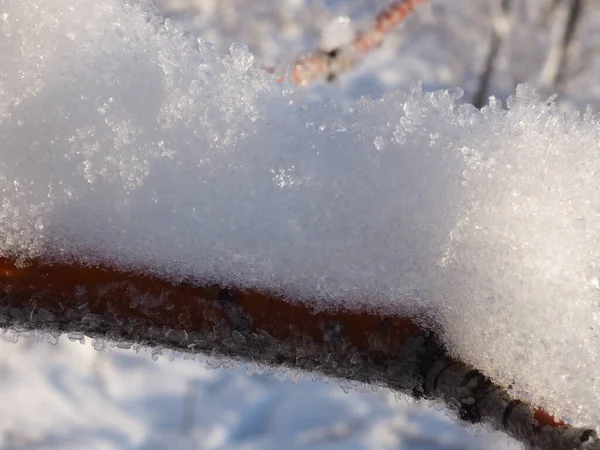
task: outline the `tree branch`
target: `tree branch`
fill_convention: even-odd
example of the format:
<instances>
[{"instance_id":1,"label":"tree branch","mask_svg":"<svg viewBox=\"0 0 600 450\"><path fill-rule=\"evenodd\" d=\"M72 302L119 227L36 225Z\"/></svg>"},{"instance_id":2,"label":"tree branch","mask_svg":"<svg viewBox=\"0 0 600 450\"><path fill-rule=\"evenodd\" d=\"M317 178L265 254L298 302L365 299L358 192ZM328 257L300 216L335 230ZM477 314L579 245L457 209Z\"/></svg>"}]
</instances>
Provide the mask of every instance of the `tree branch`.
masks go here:
<instances>
[{"instance_id":1,"label":"tree branch","mask_svg":"<svg viewBox=\"0 0 600 450\"><path fill-rule=\"evenodd\" d=\"M319 79L333 80L341 73L355 66L368 52L381 45L386 36L394 30L415 8L426 0L396 0L387 8L377 15L372 28L358 33L348 46L338 47L329 51L320 50L311 54L303 55L291 66L290 79L294 84L305 86Z\"/></svg>"},{"instance_id":2,"label":"tree branch","mask_svg":"<svg viewBox=\"0 0 600 450\"><path fill-rule=\"evenodd\" d=\"M522 441L531 448L549 450L577 449L600 450L600 442L594 430L570 427L524 401L512 397L505 388L496 384L478 370L449 356L435 333L404 317L338 309L315 312L309 305L289 302L267 293L245 292L217 286L199 287L188 284L175 285L155 277L103 268L72 265L45 265L33 262L24 267L7 258L0 258L0 326L26 330L41 330L57 335L61 333L82 333L118 342L133 342L157 348L166 347L188 352L201 352L235 359L310 371L337 378L383 386L421 398L441 399L456 409L460 419L475 423L484 421Z\"/></svg>"}]
</instances>

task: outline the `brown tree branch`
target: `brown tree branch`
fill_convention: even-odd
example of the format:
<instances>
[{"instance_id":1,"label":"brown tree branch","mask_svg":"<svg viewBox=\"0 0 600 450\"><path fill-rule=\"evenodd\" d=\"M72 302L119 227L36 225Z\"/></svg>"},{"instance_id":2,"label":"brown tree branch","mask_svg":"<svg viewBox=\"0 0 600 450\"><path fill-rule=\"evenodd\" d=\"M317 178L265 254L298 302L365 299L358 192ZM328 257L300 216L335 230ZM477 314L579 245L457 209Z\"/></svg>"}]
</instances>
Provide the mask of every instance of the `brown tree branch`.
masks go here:
<instances>
[{"instance_id":1,"label":"brown tree branch","mask_svg":"<svg viewBox=\"0 0 600 450\"><path fill-rule=\"evenodd\" d=\"M329 51L320 50L311 54L304 55L297 60L292 65L289 78L296 85L305 86L319 79L333 80L341 73L356 65L359 60L365 56L368 52L381 45L386 36L394 30L415 8L426 0L396 0L387 8L378 14L371 28L357 34L348 46L338 47ZM286 79L282 77L280 81Z\"/></svg>"},{"instance_id":2,"label":"brown tree branch","mask_svg":"<svg viewBox=\"0 0 600 450\"><path fill-rule=\"evenodd\" d=\"M9 258L0 258L0 326L26 330L42 330L53 334L77 332L118 342L134 342L153 347L166 347L188 352L201 352L235 359L310 371L337 378L383 386L421 398L441 399L454 408L461 419L470 422L485 422L514 436L531 448L549 450L579 449L584 450L600 450L600 442L594 430L570 427L524 401L512 397L505 388L496 384L479 371L449 356L435 334L404 317L338 309L334 311L314 311L309 305L289 302L267 293L244 292L218 286L200 287L184 284L175 285L159 278L105 268L31 263L24 267Z\"/></svg>"}]
</instances>

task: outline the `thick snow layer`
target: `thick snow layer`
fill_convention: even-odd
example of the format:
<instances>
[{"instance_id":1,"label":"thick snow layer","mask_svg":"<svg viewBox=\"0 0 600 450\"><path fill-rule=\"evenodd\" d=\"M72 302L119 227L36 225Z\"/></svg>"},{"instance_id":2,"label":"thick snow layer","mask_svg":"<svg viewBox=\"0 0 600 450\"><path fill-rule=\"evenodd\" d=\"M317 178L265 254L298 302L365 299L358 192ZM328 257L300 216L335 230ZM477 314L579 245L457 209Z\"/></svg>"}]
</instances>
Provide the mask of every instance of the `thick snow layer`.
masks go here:
<instances>
[{"instance_id":1,"label":"thick snow layer","mask_svg":"<svg viewBox=\"0 0 600 450\"><path fill-rule=\"evenodd\" d=\"M420 88L343 108L335 103L300 102L290 87L276 84L271 76L254 67L252 55L241 45L232 45L230 56L222 57L207 44L189 40L169 21L162 23L147 2L114 0L0 1L0 189L2 193L0 255L104 263L201 283L213 282L270 290L326 308L336 305L412 314L437 325L452 352L529 398L576 423L600 424L600 379L594 375L600 362L598 253L600 249L599 123L591 116L563 116L551 103L540 101L523 85L504 110L495 102L481 111L456 103L461 91L424 93Z\"/></svg>"}]
</instances>

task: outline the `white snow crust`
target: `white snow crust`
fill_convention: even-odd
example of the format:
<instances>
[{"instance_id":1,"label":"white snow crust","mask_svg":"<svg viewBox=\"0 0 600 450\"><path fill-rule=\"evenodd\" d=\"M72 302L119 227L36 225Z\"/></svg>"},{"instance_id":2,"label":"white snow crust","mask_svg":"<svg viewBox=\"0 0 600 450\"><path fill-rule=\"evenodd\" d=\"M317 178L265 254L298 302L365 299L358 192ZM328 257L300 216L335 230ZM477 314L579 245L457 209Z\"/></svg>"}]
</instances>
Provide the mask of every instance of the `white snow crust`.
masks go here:
<instances>
[{"instance_id":1,"label":"white snow crust","mask_svg":"<svg viewBox=\"0 0 600 450\"><path fill-rule=\"evenodd\" d=\"M278 85L270 75L253 66L253 57L243 45L233 44L229 56L221 56L208 44L189 39L170 21L161 21L149 2L132 0L0 0L0 255L110 265L198 283L217 283L271 291L325 309L337 306L409 314L438 327L451 351L517 392L575 423L600 424L599 336L600 166L600 123L592 114L562 115L551 101L541 101L529 87L521 85L504 110L495 99L483 110L459 104L460 90L426 93L419 87L349 106L300 100L289 85Z\"/></svg>"}]
</instances>

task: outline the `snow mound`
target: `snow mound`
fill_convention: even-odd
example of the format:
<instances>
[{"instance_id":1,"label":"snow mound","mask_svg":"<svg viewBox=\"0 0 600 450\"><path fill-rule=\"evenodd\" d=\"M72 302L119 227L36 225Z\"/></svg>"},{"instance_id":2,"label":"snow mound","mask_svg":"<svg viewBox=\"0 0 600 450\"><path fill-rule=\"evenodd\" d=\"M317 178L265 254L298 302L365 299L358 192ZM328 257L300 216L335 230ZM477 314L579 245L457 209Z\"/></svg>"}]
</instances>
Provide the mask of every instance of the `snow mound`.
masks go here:
<instances>
[{"instance_id":1,"label":"snow mound","mask_svg":"<svg viewBox=\"0 0 600 450\"><path fill-rule=\"evenodd\" d=\"M253 64L253 57L243 45L233 45L228 56L220 56L207 43L194 41L155 14L150 2L129 0L18 1L0 0L0 237L0 255L111 265L180 280L258 288L312 303L317 309L342 306L408 314L437 325L452 352L518 392L577 423L600 423L599 337L600 167L600 123L591 115L564 116L549 102L541 101L524 85L503 110L496 100L481 111L458 103L461 90L425 93L419 88L344 108L335 103L302 102L289 85L279 85Z\"/></svg>"}]
</instances>

